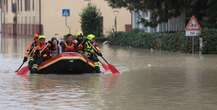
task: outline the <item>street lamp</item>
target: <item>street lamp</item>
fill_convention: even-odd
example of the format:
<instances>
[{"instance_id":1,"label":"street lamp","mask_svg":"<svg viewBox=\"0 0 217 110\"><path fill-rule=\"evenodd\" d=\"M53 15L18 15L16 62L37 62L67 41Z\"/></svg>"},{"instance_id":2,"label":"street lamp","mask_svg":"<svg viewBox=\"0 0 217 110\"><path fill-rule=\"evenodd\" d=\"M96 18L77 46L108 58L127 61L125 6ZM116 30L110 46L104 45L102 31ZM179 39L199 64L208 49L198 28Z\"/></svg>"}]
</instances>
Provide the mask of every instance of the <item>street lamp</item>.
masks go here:
<instances>
[{"instance_id":1,"label":"street lamp","mask_svg":"<svg viewBox=\"0 0 217 110\"><path fill-rule=\"evenodd\" d=\"M118 29L117 28L117 17L119 13L119 10L115 9L113 12L115 16L114 23L115 31L116 33Z\"/></svg>"}]
</instances>

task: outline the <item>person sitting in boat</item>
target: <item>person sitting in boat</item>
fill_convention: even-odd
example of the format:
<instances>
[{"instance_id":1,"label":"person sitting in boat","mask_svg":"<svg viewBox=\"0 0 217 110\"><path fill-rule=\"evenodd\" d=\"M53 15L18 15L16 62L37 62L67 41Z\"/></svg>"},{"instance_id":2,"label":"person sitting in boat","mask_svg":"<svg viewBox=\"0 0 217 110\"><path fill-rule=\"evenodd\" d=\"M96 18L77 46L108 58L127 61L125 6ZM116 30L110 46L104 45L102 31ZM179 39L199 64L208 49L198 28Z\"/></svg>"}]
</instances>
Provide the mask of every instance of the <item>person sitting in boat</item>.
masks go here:
<instances>
[{"instance_id":1,"label":"person sitting in boat","mask_svg":"<svg viewBox=\"0 0 217 110\"><path fill-rule=\"evenodd\" d=\"M46 41L46 37L44 35L40 35L39 38L39 43L34 49L33 57L31 59L30 57L29 66L31 71L33 72L37 72L38 66L39 64L46 60L50 58L50 52L48 48L49 43L47 46Z\"/></svg>"},{"instance_id":2,"label":"person sitting in boat","mask_svg":"<svg viewBox=\"0 0 217 110\"><path fill-rule=\"evenodd\" d=\"M96 39L95 35L91 34L89 34L86 38L85 42L83 46L84 55L86 56L95 63L95 66L96 72L100 72L99 61L98 57L97 58L97 54L99 56L103 56L102 55L99 48L98 49L97 44L95 40Z\"/></svg>"},{"instance_id":3,"label":"person sitting in boat","mask_svg":"<svg viewBox=\"0 0 217 110\"><path fill-rule=\"evenodd\" d=\"M81 44L82 43L84 39L83 38L84 36L82 32L81 31L77 33L76 36L77 46Z\"/></svg>"},{"instance_id":4,"label":"person sitting in boat","mask_svg":"<svg viewBox=\"0 0 217 110\"><path fill-rule=\"evenodd\" d=\"M84 36L82 32L78 32L76 36L77 45L76 46L76 51L79 53L83 53L83 46L86 41L86 39L84 39Z\"/></svg>"},{"instance_id":5,"label":"person sitting in boat","mask_svg":"<svg viewBox=\"0 0 217 110\"><path fill-rule=\"evenodd\" d=\"M34 40L35 41L31 42L32 43L28 45L25 51L25 53L24 57L23 62L26 62L28 60L28 56L31 56L33 52L33 49L37 46L39 41L38 42L39 34L40 33L35 33L34 36Z\"/></svg>"},{"instance_id":6,"label":"person sitting in boat","mask_svg":"<svg viewBox=\"0 0 217 110\"><path fill-rule=\"evenodd\" d=\"M73 39L73 38L72 34L68 34L68 36L67 34L64 42L60 42L62 43L60 44L62 49L62 52L76 52L76 49L77 41Z\"/></svg>"},{"instance_id":7,"label":"person sitting in boat","mask_svg":"<svg viewBox=\"0 0 217 110\"><path fill-rule=\"evenodd\" d=\"M50 52L50 56L55 56L61 53L58 39L56 37L52 37L54 38L51 38L50 42L49 40L48 43Z\"/></svg>"}]
</instances>

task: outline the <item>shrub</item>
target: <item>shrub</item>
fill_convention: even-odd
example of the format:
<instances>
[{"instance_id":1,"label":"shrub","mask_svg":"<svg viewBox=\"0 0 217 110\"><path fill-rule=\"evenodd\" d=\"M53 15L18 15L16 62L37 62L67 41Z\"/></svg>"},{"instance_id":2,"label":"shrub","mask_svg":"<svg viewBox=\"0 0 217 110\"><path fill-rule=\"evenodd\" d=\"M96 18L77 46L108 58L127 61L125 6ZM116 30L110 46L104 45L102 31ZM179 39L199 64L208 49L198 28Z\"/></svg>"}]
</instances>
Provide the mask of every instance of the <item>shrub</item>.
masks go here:
<instances>
[{"instance_id":1,"label":"shrub","mask_svg":"<svg viewBox=\"0 0 217 110\"><path fill-rule=\"evenodd\" d=\"M204 31L203 29L202 36L204 44L203 49L203 53L207 53L214 54L215 53L216 55L217 51L217 30L215 29L205 29Z\"/></svg>"},{"instance_id":2,"label":"shrub","mask_svg":"<svg viewBox=\"0 0 217 110\"><path fill-rule=\"evenodd\" d=\"M184 32L170 33L144 33L136 31L132 31L134 32L117 32L115 37L111 32L108 37L112 44L116 45L125 46L129 46L139 48L151 49L151 48L155 49L159 49L163 50L176 52L177 51L189 53L193 52L192 51L192 37L185 37L185 33ZM201 35L203 39L204 45L203 49L203 53L207 53L205 54L212 53L217 53L217 30L207 30L207 29L202 31L202 35ZM196 53L198 50L199 52L199 38L197 37L195 37L195 43L194 45Z\"/></svg>"},{"instance_id":3,"label":"shrub","mask_svg":"<svg viewBox=\"0 0 217 110\"><path fill-rule=\"evenodd\" d=\"M101 15L100 9L99 11L96 7L96 6L90 4L84 9L83 10L80 16L81 18L81 27L84 34L84 35L93 34L94 34L99 37L100 36L102 36L103 32L103 17Z\"/></svg>"}]
</instances>

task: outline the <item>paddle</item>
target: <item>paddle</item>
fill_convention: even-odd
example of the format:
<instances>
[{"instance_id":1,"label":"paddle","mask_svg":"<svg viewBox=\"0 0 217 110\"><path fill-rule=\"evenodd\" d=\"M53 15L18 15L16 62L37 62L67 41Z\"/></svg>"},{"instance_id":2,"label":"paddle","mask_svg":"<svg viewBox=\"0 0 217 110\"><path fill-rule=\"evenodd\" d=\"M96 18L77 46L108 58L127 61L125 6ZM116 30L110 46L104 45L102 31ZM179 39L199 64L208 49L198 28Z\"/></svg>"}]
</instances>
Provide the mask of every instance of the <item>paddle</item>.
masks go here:
<instances>
[{"instance_id":1,"label":"paddle","mask_svg":"<svg viewBox=\"0 0 217 110\"><path fill-rule=\"evenodd\" d=\"M23 67L21 70L21 68L25 63L24 61L22 64L17 71L16 71L18 75L28 75L26 74L30 72L28 71L30 71L28 66ZM41 54L47 47L49 45L46 45L39 53ZM31 56L35 48L33 48L28 56L29 58L30 54Z\"/></svg>"},{"instance_id":2,"label":"paddle","mask_svg":"<svg viewBox=\"0 0 217 110\"><path fill-rule=\"evenodd\" d=\"M105 70L110 70L114 76L115 75L116 75L120 73L117 68L108 62L103 56L104 55L97 55L99 56L108 64L105 64L100 61L100 62ZM97 52L97 50L95 46L94 46L89 42L88 41L89 45L91 45L96 52Z\"/></svg>"},{"instance_id":3,"label":"paddle","mask_svg":"<svg viewBox=\"0 0 217 110\"><path fill-rule=\"evenodd\" d=\"M108 68L112 72L113 75L115 75L120 73L117 68L115 66L109 63L108 62L103 56L100 56L107 63L107 65L104 64L104 66L106 66L106 68ZM103 64L102 64L103 65Z\"/></svg>"},{"instance_id":4,"label":"paddle","mask_svg":"<svg viewBox=\"0 0 217 110\"><path fill-rule=\"evenodd\" d=\"M25 64L26 61L23 61L23 62L20 66L15 72L16 72L20 71L21 67ZM28 56L29 57L33 52L34 48L33 48Z\"/></svg>"},{"instance_id":5,"label":"paddle","mask_svg":"<svg viewBox=\"0 0 217 110\"><path fill-rule=\"evenodd\" d=\"M100 61L99 61L102 65L105 71L106 72L110 70L107 65Z\"/></svg>"},{"instance_id":6,"label":"paddle","mask_svg":"<svg viewBox=\"0 0 217 110\"><path fill-rule=\"evenodd\" d=\"M23 62L15 72L18 72L25 63L24 60Z\"/></svg>"},{"instance_id":7,"label":"paddle","mask_svg":"<svg viewBox=\"0 0 217 110\"><path fill-rule=\"evenodd\" d=\"M17 75L23 75L21 76L26 75L27 75L28 72L29 74L29 68L30 67L26 66L24 67L17 72Z\"/></svg>"},{"instance_id":8,"label":"paddle","mask_svg":"<svg viewBox=\"0 0 217 110\"><path fill-rule=\"evenodd\" d=\"M26 75L29 71L29 70L28 66L26 66L22 68L21 68L26 62L27 61L23 61L23 63L21 65L15 72L17 72L18 75ZM33 48L28 56L29 58L30 54L31 56L34 50L34 48Z\"/></svg>"}]
</instances>

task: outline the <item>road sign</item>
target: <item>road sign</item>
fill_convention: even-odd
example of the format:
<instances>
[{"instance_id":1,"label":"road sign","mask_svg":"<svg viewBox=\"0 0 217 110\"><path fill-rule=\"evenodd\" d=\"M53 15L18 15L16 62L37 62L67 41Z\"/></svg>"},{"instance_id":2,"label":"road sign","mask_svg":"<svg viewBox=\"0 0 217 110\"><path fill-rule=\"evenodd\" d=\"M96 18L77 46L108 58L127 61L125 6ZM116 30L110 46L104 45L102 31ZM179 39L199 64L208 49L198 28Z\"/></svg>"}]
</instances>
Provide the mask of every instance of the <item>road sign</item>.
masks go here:
<instances>
[{"instance_id":1,"label":"road sign","mask_svg":"<svg viewBox=\"0 0 217 110\"><path fill-rule=\"evenodd\" d=\"M70 16L70 9L62 9L62 16L66 17Z\"/></svg>"},{"instance_id":2,"label":"road sign","mask_svg":"<svg viewBox=\"0 0 217 110\"><path fill-rule=\"evenodd\" d=\"M201 27L196 17L194 16L193 15L187 25L185 31L186 29L186 36L199 36L201 33Z\"/></svg>"}]
</instances>

